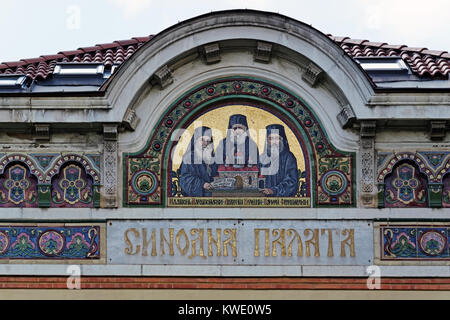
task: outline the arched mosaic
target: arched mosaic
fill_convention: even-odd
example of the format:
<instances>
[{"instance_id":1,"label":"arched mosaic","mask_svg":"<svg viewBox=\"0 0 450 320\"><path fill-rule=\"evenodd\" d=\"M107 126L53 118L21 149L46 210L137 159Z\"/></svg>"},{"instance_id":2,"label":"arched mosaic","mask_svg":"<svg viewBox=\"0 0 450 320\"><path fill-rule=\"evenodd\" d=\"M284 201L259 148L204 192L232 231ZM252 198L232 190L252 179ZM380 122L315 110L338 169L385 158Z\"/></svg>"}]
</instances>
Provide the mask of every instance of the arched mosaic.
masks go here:
<instances>
[{"instance_id":1,"label":"arched mosaic","mask_svg":"<svg viewBox=\"0 0 450 320\"><path fill-rule=\"evenodd\" d=\"M37 180L35 176L31 174L27 165L22 162L12 162L5 167L3 175L0 175L0 206L5 207L38 207Z\"/></svg>"},{"instance_id":2,"label":"arched mosaic","mask_svg":"<svg viewBox=\"0 0 450 320\"><path fill-rule=\"evenodd\" d=\"M355 206L354 168L355 154L338 150L329 142L326 132L315 114L302 99L277 85L264 81L248 78L226 78L203 84L186 93L171 105L161 118L152 132L145 148L138 153L124 154L124 206L224 206L245 207L272 206L276 207L345 206ZM188 163L195 160L196 146L202 138L204 142L203 159L198 163ZM266 170L275 163L280 170L275 173ZM275 147L276 153L270 153L268 149Z\"/></svg>"},{"instance_id":3,"label":"arched mosaic","mask_svg":"<svg viewBox=\"0 0 450 320\"><path fill-rule=\"evenodd\" d=\"M47 153L39 154L34 153L28 154L13 154L0 155L0 207L84 207L100 207L100 173L99 166L100 156L96 154L88 155ZM68 162L73 165L72 169L60 169L67 166ZM52 185L52 181L61 181Z\"/></svg>"},{"instance_id":4,"label":"arched mosaic","mask_svg":"<svg viewBox=\"0 0 450 320\"><path fill-rule=\"evenodd\" d=\"M52 180L51 189L51 207L65 207L69 206L76 207L94 207L94 187L91 179L80 165L71 162L61 167L59 174Z\"/></svg>"},{"instance_id":5,"label":"arched mosaic","mask_svg":"<svg viewBox=\"0 0 450 320\"><path fill-rule=\"evenodd\" d=\"M427 183L426 178L419 174L417 166L414 163L402 162L395 166L392 173L385 178L385 193L384 198L386 207L428 207Z\"/></svg>"},{"instance_id":6,"label":"arched mosaic","mask_svg":"<svg viewBox=\"0 0 450 320\"><path fill-rule=\"evenodd\" d=\"M446 176L450 171L450 153L443 151L420 151L415 153L404 152L396 154L379 152L378 157L378 203L379 207L390 206L384 202L393 203L398 203L400 207L419 206L439 207L446 206L445 202L446 190ZM387 177L399 176L394 171L400 163L409 162L414 168L407 169L406 165L403 168L404 173L403 177L414 175L411 181L403 181L404 186L398 188L390 186L393 181ZM415 177L425 187L415 186ZM395 190L412 191L407 194ZM400 184L400 179L395 181ZM421 197L426 194L425 198Z\"/></svg>"}]
</instances>

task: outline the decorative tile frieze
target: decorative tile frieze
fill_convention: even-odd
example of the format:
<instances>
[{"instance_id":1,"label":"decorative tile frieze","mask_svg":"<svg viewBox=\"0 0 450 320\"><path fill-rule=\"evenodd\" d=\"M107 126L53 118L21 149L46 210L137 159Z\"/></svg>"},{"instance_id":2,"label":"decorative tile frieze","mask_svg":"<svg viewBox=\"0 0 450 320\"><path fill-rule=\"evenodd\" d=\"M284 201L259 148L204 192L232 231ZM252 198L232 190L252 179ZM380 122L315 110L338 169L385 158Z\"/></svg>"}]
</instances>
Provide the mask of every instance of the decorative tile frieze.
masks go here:
<instances>
[{"instance_id":1,"label":"decorative tile frieze","mask_svg":"<svg viewBox=\"0 0 450 320\"><path fill-rule=\"evenodd\" d=\"M29 263L35 261L41 263L51 262L52 263L66 263L69 261L76 261L76 263L106 263L105 251L106 247L105 238L105 225L96 223L92 224L37 224L18 223L14 224L0 223L0 263L23 262Z\"/></svg>"},{"instance_id":2,"label":"decorative tile frieze","mask_svg":"<svg viewBox=\"0 0 450 320\"><path fill-rule=\"evenodd\" d=\"M448 243L450 238L450 223L446 222L435 222L431 223L423 222L410 223L390 222L380 222L375 224L374 232L375 242L375 262L382 264L413 264L419 264L423 263L434 264L450 264L450 252Z\"/></svg>"}]
</instances>

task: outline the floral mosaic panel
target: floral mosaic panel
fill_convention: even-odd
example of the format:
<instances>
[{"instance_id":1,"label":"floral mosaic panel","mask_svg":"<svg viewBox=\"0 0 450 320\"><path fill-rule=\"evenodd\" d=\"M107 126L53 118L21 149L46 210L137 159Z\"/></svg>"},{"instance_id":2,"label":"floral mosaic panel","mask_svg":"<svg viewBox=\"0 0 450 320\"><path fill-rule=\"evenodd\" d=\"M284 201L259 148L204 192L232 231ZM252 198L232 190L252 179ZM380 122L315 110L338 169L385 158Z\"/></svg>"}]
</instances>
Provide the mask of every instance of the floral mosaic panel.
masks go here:
<instances>
[{"instance_id":1,"label":"floral mosaic panel","mask_svg":"<svg viewBox=\"0 0 450 320\"><path fill-rule=\"evenodd\" d=\"M75 207L93 207L93 188L92 181L86 174L82 167L74 164L70 164L62 169L58 177L52 181L52 207L64 207L68 205Z\"/></svg>"},{"instance_id":2,"label":"floral mosaic panel","mask_svg":"<svg viewBox=\"0 0 450 320\"><path fill-rule=\"evenodd\" d=\"M72 154L65 155L52 153L37 154L33 153L13 153L9 154L0 154L0 207L54 207L58 208L67 207L100 207L100 171L98 164L100 158L99 154L82 155Z\"/></svg>"},{"instance_id":3,"label":"floral mosaic panel","mask_svg":"<svg viewBox=\"0 0 450 320\"><path fill-rule=\"evenodd\" d=\"M38 207L37 181L35 177L31 175L29 170L24 164L16 163L6 168L4 175L0 175L0 207Z\"/></svg>"},{"instance_id":4,"label":"floral mosaic panel","mask_svg":"<svg viewBox=\"0 0 450 320\"><path fill-rule=\"evenodd\" d=\"M430 260L450 260L450 253L448 245L449 239L449 232L450 226L447 224L426 224L424 223L416 226L406 224L380 225L379 229L381 260L391 261L413 260L411 261Z\"/></svg>"},{"instance_id":5,"label":"floral mosaic panel","mask_svg":"<svg viewBox=\"0 0 450 320\"><path fill-rule=\"evenodd\" d=\"M24 225L4 226L0 225L0 260L11 259L32 259L61 260L73 259L90 260L101 259L101 247L105 244L101 242L101 232L104 232L100 225L59 226L40 226Z\"/></svg>"},{"instance_id":6,"label":"floral mosaic panel","mask_svg":"<svg viewBox=\"0 0 450 320\"><path fill-rule=\"evenodd\" d=\"M394 169L393 173L385 179L386 188L385 191L385 207L428 207L427 198L427 183L426 179L420 175L416 166L407 163L403 163Z\"/></svg>"}]
</instances>

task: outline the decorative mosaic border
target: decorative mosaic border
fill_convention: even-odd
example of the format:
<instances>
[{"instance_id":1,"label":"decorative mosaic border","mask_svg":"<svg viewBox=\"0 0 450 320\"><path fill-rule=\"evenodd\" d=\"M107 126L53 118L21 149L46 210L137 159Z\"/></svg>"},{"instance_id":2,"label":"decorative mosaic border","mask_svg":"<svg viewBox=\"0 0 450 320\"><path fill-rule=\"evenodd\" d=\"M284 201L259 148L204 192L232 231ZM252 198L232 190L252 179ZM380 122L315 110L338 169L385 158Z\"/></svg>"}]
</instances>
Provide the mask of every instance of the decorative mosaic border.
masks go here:
<instances>
[{"instance_id":1,"label":"decorative mosaic border","mask_svg":"<svg viewBox=\"0 0 450 320\"><path fill-rule=\"evenodd\" d=\"M170 138L175 129L185 126L188 121L205 108L229 101L248 100L257 101L263 105L270 106L294 125L296 130L303 136L306 147L304 151L311 160L310 168L306 168L311 174L313 186L308 186L307 194L312 193L313 206L329 207L338 206L356 207L355 186L355 153L340 151L331 144L324 129L319 120L310 107L302 100L287 90L266 81L250 78L235 77L217 80L200 85L184 95L169 107L153 130L145 148L138 153L124 153L123 157L124 177L124 206L166 206L168 195L168 182L169 174L164 164L168 163L168 156L173 145ZM146 189L142 191L135 182L138 175L145 175L145 180L152 183L151 188L146 185ZM341 182L338 187L329 188L328 181Z\"/></svg>"},{"instance_id":2,"label":"decorative mosaic border","mask_svg":"<svg viewBox=\"0 0 450 320\"><path fill-rule=\"evenodd\" d=\"M19 223L15 224L9 223L0 223L0 263L34 263L67 263L98 263L102 264L106 263L106 225L97 223L91 224L82 223L60 224L35 224Z\"/></svg>"},{"instance_id":3,"label":"decorative mosaic border","mask_svg":"<svg viewBox=\"0 0 450 320\"><path fill-rule=\"evenodd\" d=\"M416 163L421 173L425 174L427 176L430 183L440 183L446 173L450 172L450 152L444 151L421 151L414 153L407 152L393 153L378 152L378 176L377 180L379 183L384 181L384 179L388 174L392 172L393 167L400 161L405 160L409 160Z\"/></svg>"},{"instance_id":4,"label":"decorative mosaic border","mask_svg":"<svg viewBox=\"0 0 450 320\"><path fill-rule=\"evenodd\" d=\"M450 249L449 245L450 235L450 222L418 222L414 223L392 222L379 222L374 224L375 256L375 264L390 265L450 265Z\"/></svg>"}]
</instances>

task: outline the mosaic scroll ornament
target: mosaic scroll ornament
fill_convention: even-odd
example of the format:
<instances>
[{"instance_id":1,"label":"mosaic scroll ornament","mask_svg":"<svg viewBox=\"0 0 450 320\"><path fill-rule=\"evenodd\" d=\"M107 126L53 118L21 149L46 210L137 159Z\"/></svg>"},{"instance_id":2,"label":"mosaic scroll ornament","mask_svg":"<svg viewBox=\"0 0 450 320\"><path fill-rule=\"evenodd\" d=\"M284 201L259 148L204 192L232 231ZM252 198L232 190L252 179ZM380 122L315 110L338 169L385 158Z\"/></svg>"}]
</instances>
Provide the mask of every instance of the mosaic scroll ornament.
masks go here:
<instances>
[{"instance_id":1,"label":"mosaic scroll ornament","mask_svg":"<svg viewBox=\"0 0 450 320\"><path fill-rule=\"evenodd\" d=\"M153 130L145 148L140 152L132 154L124 154L124 206L156 205L164 206L168 196L176 190L176 183L168 170L167 161L168 148L171 144L171 138L175 129L180 128L190 115L205 108L211 103L219 103L233 99L238 103L243 100L255 102L262 107L267 105L267 111L272 110L285 115L298 125L297 130L303 132L305 137L304 144L309 145L307 158L311 160L310 167L313 183L312 187L302 182L303 187L298 193L305 194L310 194L314 196L314 205L332 205L355 206L354 173L355 153L341 152L332 146L320 122L304 101L284 89L267 82L255 79L237 77L218 80L204 84L195 88L181 97L171 105ZM138 188L136 176L139 172L152 172L155 177L146 182L155 182L156 188L152 193L144 194ZM336 194L331 190L335 187L331 177L323 179L323 174L333 170L339 171L346 178L342 180L343 191ZM325 179L333 185L330 190L319 184ZM310 181L304 177L304 181Z\"/></svg>"},{"instance_id":2,"label":"mosaic scroll ornament","mask_svg":"<svg viewBox=\"0 0 450 320\"><path fill-rule=\"evenodd\" d=\"M2 179L0 177L0 206L7 207L37 207L37 194L36 179L31 176L29 171L24 165L16 164L10 167L9 167Z\"/></svg>"},{"instance_id":3,"label":"mosaic scroll ornament","mask_svg":"<svg viewBox=\"0 0 450 320\"><path fill-rule=\"evenodd\" d=\"M100 236L101 228L98 226L87 226L75 226L71 227L63 226L0 226L0 260L7 259L49 259L53 260L64 259L84 259L88 260L95 259L100 259L100 245Z\"/></svg>"},{"instance_id":4,"label":"mosaic scroll ornament","mask_svg":"<svg viewBox=\"0 0 450 320\"><path fill-rule=\"evenodd\" d=\"M450 261L450 254L448 245L449 239L449 226L444 224L442 225L430 225L416 226L402 225L380 226L381 260L391 261L413 260L411 261L443 260Z\"/></svg>"}]
</instances>

